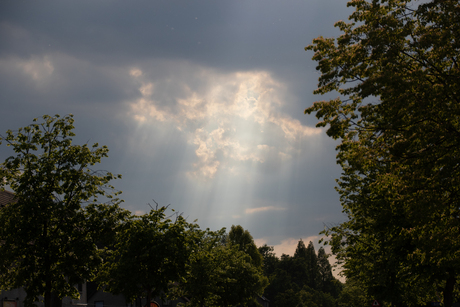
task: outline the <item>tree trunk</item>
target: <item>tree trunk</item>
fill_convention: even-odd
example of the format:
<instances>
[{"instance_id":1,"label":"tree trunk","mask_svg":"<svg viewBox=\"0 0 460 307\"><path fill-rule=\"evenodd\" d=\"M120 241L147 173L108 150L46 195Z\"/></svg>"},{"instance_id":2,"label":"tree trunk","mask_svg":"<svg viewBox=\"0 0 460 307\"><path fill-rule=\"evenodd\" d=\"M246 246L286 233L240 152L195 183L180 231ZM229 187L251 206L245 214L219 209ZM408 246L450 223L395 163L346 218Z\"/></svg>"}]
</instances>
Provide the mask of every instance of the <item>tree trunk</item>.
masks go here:
<instances>
[{"instance_id":1,"label":"tree trunk","mask_svg":"<svg viewBox=\"0 0 460 307\"><path fill-rule=\"evenodd\" d=\"M62 298L58 297L54 292L51 292L51 307L62 307Z\"/></svg>"},{"instance_id":2,"label":"tree trunk","mask_svg":"<svg viewBox=\"0 0 460 307\"><path fill-rule=\"evenodd\" d=\"M51 307L51 291L48 289L52 288L50 286L50 282L48 279L45 283L45 287L44 302L44 307Z\"/></svg>"},{"instance_id":3,"label":"tree trunk","mask_svg":"<svg viewBox=\"0 0 460 307\"><path fill-rule=\"evenodd\" d=\"M151 299L152 301L151 294L151 289L150 287L146 289L147 294L146 297L147 301L146 303L146 307L150 307Z\"/></svg>"},{"instance_id":4,"label":"tree trunk","mask_svg":"<svg viewBox=\"0 0 460 307\"><path fill-rule=\"evenodd\" d=\"M443 291L443 299L444 307L451 307L453 304L453 295L456 279L452 269L451 271L450 269L448 278L447 278L445 287Z\"/></svg>"},{"instance_id":5,"label":"tree trunk","mask_svg":"<svg viewBox=\"0 0 460 307\"><path fill-rule=\"evenodd\" d=\"M51 269L50 256L48 250L49 250L48 237L48 224L46 220L45 223L43 227L43 233L42 235L44 243L44 266L45 284L44 303L44 307L51 307L51 303L52 293L51 294L52 287L52 283L50 273Z\"/></svg>"}]
</instances>

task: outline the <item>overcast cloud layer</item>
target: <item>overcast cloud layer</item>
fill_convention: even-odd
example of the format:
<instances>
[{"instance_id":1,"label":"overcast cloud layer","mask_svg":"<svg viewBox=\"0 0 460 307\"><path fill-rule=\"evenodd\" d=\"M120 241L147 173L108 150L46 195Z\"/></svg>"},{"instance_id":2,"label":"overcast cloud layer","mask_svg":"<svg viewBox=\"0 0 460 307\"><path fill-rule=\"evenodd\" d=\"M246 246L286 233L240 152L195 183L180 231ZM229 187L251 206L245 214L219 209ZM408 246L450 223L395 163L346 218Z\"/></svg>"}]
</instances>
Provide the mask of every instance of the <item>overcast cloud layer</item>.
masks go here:
<instances>
[{"instance_id":1,"label":"overcast cloud layer","mask_svg":"<svg viewBox=\"0 0 460 307\"><path fill-rule=\"evenodd\" d=\"M100 167L124 176L113 184L123 192L124 206L136 213L147 212L153 199L163 205L167 204L204 227L218 229L239 224L250 231L258 244L274 245L278 254L292 254L299 239L316 241L325 225L343 221L334 179L339 177L341 171L335 162L335 142L327 138L323 129L315 129L316 118L302 114L304 109L323 97L313 97L312 92L316 87L318 75L311 55L303 50L317 36L336 36L335 22L350 15L345 0L315 0L155 1L1 1L0 9L0 133L30 124L33 118L48 114L74 114L77 136L74 142L106 144L110 150L109 156ZM3 146L0 151L2 161L11 153Z\"/></svg>"}]
</instances>

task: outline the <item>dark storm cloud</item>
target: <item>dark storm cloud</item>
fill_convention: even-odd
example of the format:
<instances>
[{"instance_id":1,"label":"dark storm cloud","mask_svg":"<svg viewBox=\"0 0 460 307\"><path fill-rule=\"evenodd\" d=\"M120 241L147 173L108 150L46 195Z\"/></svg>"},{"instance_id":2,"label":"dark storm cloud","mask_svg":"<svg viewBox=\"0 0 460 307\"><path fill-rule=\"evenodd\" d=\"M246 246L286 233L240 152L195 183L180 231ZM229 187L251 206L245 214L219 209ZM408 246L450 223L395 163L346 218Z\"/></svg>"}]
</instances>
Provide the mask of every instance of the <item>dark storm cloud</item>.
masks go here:
<instances>
[{"instance_id":1,"label":"dark storm cloud","mask_svg":"<svg viewBox=\"0 0 460 307\"><path fill-rule=\"evenodd\" d=\"M126 1L50 1L46 3L34 2L6 1L0 4L1 31L5 45L0 52L20 54L25 57L38 53L59 52L104 62L121 61L131 62L144 58L157 57L186 59L214 66L226 67L232 69L247 69L271 66L297 66L292 58L306 55L302 48L310 42L315 35L311 28L317 29L318 34L330 33L332 29L331 23L325 30L321 19L337 20L337 15L341 14L343 9L333 4L343 2L338 0L314 1L200 1L138 1L134 3Z\"/></svg>"},{"instance_id":2,"label":"dark storm cloud","mask_svg":"<svg viewBox=\"0 0 460 307\"><path fill-rule=\"evenodd\" d=\"M124 191L125 206L134 211L148 211L147 202L154 198L162 204L170 203L181 212L199 220L203 227L218 228L240 223L258 238L266 237L268 244L279 244L283 239L316 236L326 222L342 219L338 198L332 187L340 169L335 164L334 142L311 130L317 120L312 116L304 116L302 110L317 99L312 94L317 82L316 64L309 59L313 56L302 49L315 37L335 35L334 22L347 16L344 0L327 0L175 1L127 1L81 0L77 1L0 1L0 103L3 111L0 115L0 133L29 124L33 118L46 114L75 114L77 143L87 142L105 144L111 149L110 156L100 167L123 175L123 179L113 184ZM200 172L208 175L207 180L196 177ZM7 154L2 146L0 150L1 161Z\"/></svg>"}]
</instances>

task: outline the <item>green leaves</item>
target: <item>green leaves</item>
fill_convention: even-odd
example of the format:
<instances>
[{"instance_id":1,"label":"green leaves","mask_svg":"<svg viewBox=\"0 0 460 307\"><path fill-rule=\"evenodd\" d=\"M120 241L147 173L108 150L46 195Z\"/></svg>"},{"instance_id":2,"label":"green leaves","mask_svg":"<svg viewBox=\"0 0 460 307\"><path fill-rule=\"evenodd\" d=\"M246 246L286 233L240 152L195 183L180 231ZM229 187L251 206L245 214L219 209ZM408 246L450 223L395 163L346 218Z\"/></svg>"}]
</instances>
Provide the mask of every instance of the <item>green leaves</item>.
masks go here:
<instances>
[{"instance_id":1,"label":"green leaves","mask_svg":"<svg viewBox=\"0 0 460 307\"><path fill-rule=\"evenodd\" d=\"M107 157L108 148L93 146L91 150L85 145L72 145L74 122L72 114L64 117L44 115L41 121L34 119L34 123L15 132L9 130L0 139L13 149L15 155L9 157L0 165L1 173L4 180L0 182L0 189L7 185L15 192L16 202L8 205L0 210L0 236L3 243L0 247L0 282L3 288L15 288L24 287L27 292L26 304L31 304L44 296L45 306L49 306L52 293L60 299L65 296L78 297L78 292L73 285L93 278L102 260L101 246L105 244L110 232L115 228L124 212L117 206L120 201L116 196L121 192L112 193L112 186L108 183L117 177L110 173L95 172L88 167L100 162L102 157ZM96 203L99 196L112 200L104 205Z\"/></svg>"},{"instance_id":2,"label":"green leaves","mask_svg":"<svg viewBox=\"0 0 460 307\"><path fill-rule=\"evenodd\" d=\"M163 293L167 293L169 285L174 282L180 282L185 276L186 264L192 251L187 242L187 229L194 226L189 225L181 215L176 215L174 221L165 216L166 207L162 207L147 214L140 216L131 215L121 231L117 235L115 239L116 244L104 264L102 272L99 278L101 285L106 287L105 290L115 294L123 294L129 302L140 296L150 299Z\"/></svg>"},{"instance_id":3,"label":"green leaves","mask_svg":"<svg viewBox=\"0 0 460 307\"><path fill-rule=\"evenodd\" d=\"M261 294L268 283L267 278L263 276L261 262L257 264L260 255L249 232L240 226L233 226L226 243L225 228L215 232L208 229L204 231L195 229L189 234L194 238L193 251L190 255L190 259L187 265L187 275L179 286L179 293L191 298L191 302L186 305L191 306L226 306L245 305L254 301L257 296Z\"/></svg>"},{"instance_id":4,"label":"green leaves","mask_svg":"<svg viewBox=\"0 0 460 307\"><path fill-rule=\"evenodd\" d=\"M380 295L383 299L397 303L413 304L435 298L433 283L443 285L444 302L448 307L452 301L451 272L459 273L458 238L450 229L459 229L458 209L460 180L459 163L460 102L457 97L460 86L460 71L458 67L460 24L460 6L457 0L435 0L424 3L409 1L368 1L360 0L347 3L356 10L350 17L351 23L341 21L335 24L344 33L336 40L319 37L305 49L315 51L313 59L317 61L321 74L316 95L336 91L341 97L328 101L318 101L304 111L309 114L315 112L321 127L328 126L327 135L342 141L338 148L337 160L344 172L338 182L342 205L350 220L326 231L333 251L344 264L345 276L360 278L371 294Z\"/></svg>"},{"instance_id":5,"label":"green leaves","mask_svg":"<svg viewBox=\"0 0 460 307\"><path fill-rule=\"evenodd\" d=\"M342 283L333 277L330 263L324 250L322 247L316 255L312 241L305 247L304 241L300 240L293 256L283 254L280 259L276 258L274 254L270 253L270 248L266 246L259 247L259 250L263 252L264 258L264 264L270 283L266 289L264 294L270 301L270 305L278 306L307 306L328 307L335 306L340 294L342 287Z\"/></svg>"}]
</instances>

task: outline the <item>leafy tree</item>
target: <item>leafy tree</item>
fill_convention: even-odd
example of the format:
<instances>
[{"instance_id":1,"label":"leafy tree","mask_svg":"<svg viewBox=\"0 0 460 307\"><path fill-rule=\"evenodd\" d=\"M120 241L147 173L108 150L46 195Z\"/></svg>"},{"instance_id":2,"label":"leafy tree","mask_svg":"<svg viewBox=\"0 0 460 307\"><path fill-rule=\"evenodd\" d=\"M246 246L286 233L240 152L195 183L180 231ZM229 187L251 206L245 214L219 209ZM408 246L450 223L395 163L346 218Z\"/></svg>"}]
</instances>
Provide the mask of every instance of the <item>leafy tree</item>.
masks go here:
<instances>
[{"instance_id":1,"label":"leafy tree","mask_svg":"<svg viewBox=\"0 0 460 307\"><path fill-rule=\"evenodd\" d=\"M265 290L264 295L271 301L270 305L274 305L274 306L278 307L277 301L281 301L283 296L278 295L285 293L290 289L293 293L297 293L300 290L297 284L293 283L291 275L287 271L280 268L277 268L274 273L271 274L269 278L269 284Z\"/></svg>"},{"instance_id":2,"label":"leafy tree","mask_svg":"<svg viewBox=\"0 0 460 307\"><path fill-rule=\"evenodd\" d=\"M293 289L289 289L284 292L282 292L278 293L276 297L274 302L276 307L287 307L298 306L301 304L301 300L299 294ZM313 306L316 307L318 306Z\"/></svg>"},{"instance_id":3,"label":"leafy tree","mask_svg":"<svg viewBox=\"0 0 460 307\"><path fill-rule=\"evenodd\" d=\"M263 264L264 272L265 276L269 276L273 273L278 265L279 260L274 252L274 247L272 246L268 246L267 244L263 244L265 245L258 247L258 252L262 255L263 259Z\"/></svg>"},{"instance_id":4,"label":"leafy tree","mask_svg":"<svg viewBox=\"0 0 460 307\"><path fill-rule=\"evenodd\" d=\"M344 285L343 290L340 295L338 302L338 306L361 307L368 307L372 305L372 298L367 295L365 284L356 278L350 278L346 280Z\"/></svg>"},{"instance_id":5,"label":"leafy tree","mask_svg":"<svg viewBox=\"0 0 460 307\"><path fill-rule=\"evenodd\" d=\"M311 288L316 288L318 284L319 280L319 270L317 258L313 243L310 241L307 248L304 243L301 239L298 243L296 250L293 257L293 268L291 268L292 274L294 280L299 286L301 289L305 284Z\"/></svg>"},{"instance_id":6,"label":"leafy tree","mask_svg":"<svg viewBox=\"0 0 460 307\"><path fill-rule=\"evenodd\" d=\"M310 261L311 256L309 253L309 251L302 240L300 240L296 248L294 255L291 259L290 269L290 273L294 282L295 282L300 290L304 285L311 284L310 265Z\"/></svg>"},{"instance_id":7,"label":"leafy tree","mask_svg":"<svg viewBox=\"0 0 460 307\"><path fill-rule=\"evenodd\" d=\"M338 292L336 288L335 278L332 274L332 268L327 255L323 247L319 247L317 258L318 268L318 276L319 285L318 289L324 292L329 293L336 297L338 296Z\"/></svg>"},{"instance_id":8,"label":"leafy tree","mask_svg":"<svg viewBox=\"0 0 460 307\"><path fill-rule=\"evenodd\" d=\"M237 246L229 244L228 246L215 248L215 258L214 258L217 268L214 272L213 277L216 286L215 291L215 305L209 306L224 306L224 307L240 305L245 306L255 301L257 295L261 295L268 283L267 279L263 274L261 267L258 267L251 263L252 258L244 252L239 250Z\"/></svg>"},{"instance_id":9,"label":"leafy tree","mask_svg":"<svg viewBox=\"0 0 460 307\"><path fill-rule=\"evenodd\" d=\"M186 275L182 282L176 287L173 295L176 297L186 296L192 300L187 305L192 307L199 306L208 306L216 300L215 272L221 264L217 260L216 255L225 244L223 238L226 238L225 228L215 232L208 229L204 231L197 228L192 228L187 235L188 239L189 245L192 250L187 264Z\"/></svg>"},{"instance_id":10,"label":"leafy tree","mask_svg":"<svg viewBox=\"0 0 460 307\"><path fill-rule=\"evenodd\" d=\"M254 243L252 237L247 230L243 230L241 226L233 227L226 243L224 239L225 228L217 232L194 230L195 238L199 238L189 261L186 278L180 286L181 290L180 294L185 295L191 299L187 306L225 306L246 305L253 302L258 294L262 294L268 283L268 279L264 277L261 263L256 265L254 259L258 260L261 256L257 249L253 249Z\"/></svg>"},{"instance_id":11,"label":"leafy tree","mask_svg":"<svg viewBox=\"0 0 460 307\"><path fill-rule=\"evenodd\" d=\"M15 152L0 165L0 189L8 186L15 192L15 201L0 210L0 284L3 289L24 288L27 294L24 304L31 305L42 296L46 307L50 307L52 298L59 303L65 295L76 299L79 295L75 285L94 278L103 256L105 240L112 236L119 221L127 213L118 207L118 200L109 183L112 179L119 177L108 172L92 171L91 167L100 162L103 157L107 157L108 150L106 146L100 147L96 143L91 147L72 144L74 124L72 114L64 117L44 115L41 124L34 118L34 123L15 132L8 130L5 136L0 135L0 144L3 140ZM99 196L109 200L105 205L97 202Z\"/></svg>"},{"instance_id":12,"label":"leafy tree","mask_svg":"<svg viewBox=\"0 0 460 307\"><path fill-rule=\"evenodd\" d=\"M186 234L189 225L181 215L177 215L174 221L165 216L166 207L162 207L141 216L132 216L124 230L118 233L116 246L104 264L100 279L101 285L105 286L105 290L114 294L123 294L128 301L133 301L138 297L146 297L149 303L153 297L167 293L170 282L181 282L185 275L186 264L191 251L188 247Z\"/></svg>"},{"instance_id":13,"label":"leafy tree","mask_svg":"<svg viewBox=\"0 0 460 307\"><path fill-rule=\"evenodd\" d=\"M328 293L316 290L311 288L307 286L304 286L301 291L300 290L298 294L301 302L298 306L307 307L335 307L335 299Z\"/></svg>"},{"instance_id":14,"label":"leafy tree","mask_svg":"<svg viewBox=\"0 0 460 307\"><path fill-rule=\"evenodd\" d=\"M321 121L318 126L328 126L327 135L340 140L337 159L343 170L338 187L344 211L350 220L325 232L330 235L333 251L344 264L344 273L349 278L355 277L363 280L370 295L376 295L395 304L419 304L435 298L435 291L442 291L444 306L452 306L460 268L459 216L460 160L460 106L458 92L460 85L460 70L458 65L460 26L460 4L455 0L432 0L424 3L396 0L356 0L347 3L356 9L350 17L351 23L341 21L335 24L344 33L337 39L319 37L305 49L315 51L313 59L317 61L321 75L316 95L336 91L342 96L328 101L318 101L305 110L306 114L314 112Z\"/></svg>"},{"instance_id":15,"label":"leafy tree","mask_svg":"<svg viewBox=\"0 0 460 307\"><path fill-rule=\"evenodd\" d=\"M275 303L276 307L289 307L293 306L298 307L335 307L335 300L330 294L315 290L305 285L300 291L296 291L293 289L289 289L284 292L280 293L276 296Z\"/></svg>"},{"instance_id":16,"label":"leafy tree","mask_svg":"<svg viewBox=\"0 0 460 307\"><path fill-rule=\"evenodd\" d=\"M261 267L263 262L263 258L256 246L252 237L248 230L244 230L242 226L238 225L232 225L231 229L228 236L229 243L237 246L239 250L244 252L250 256L253 264L257 267Z\"/></svg>"},{"instance_id":17,"label":"leafy tree","mask_svg":"<svg viewBox=\"0 0 460 307\"><path fill-rule=\"evenodd\" d=\"M300 258L307 259L309 256L309 251L305 245L305 244L301 238L298 243L296 249L294 253L294 258Z\"/></svg>"},{"instance_id":18,"label":"leafy tree","mask_svg":"<svg viewBox=\"0 0 460 307\"><path fill-rule=\"evenodd\" d=\"M323 248L318 251L318 255L316 255L312 241L307 247L301 239L298 243L294 256L283 254L279 260L274 256L277 261L273 261L274 267L269 276L270 283L265 290L264 295L271 301L270 305L277 307L282 306L312 306L325 307L334 305L342 289L342 283L332 276L331 266L328 261L327 256ZM259 250L265 251L264 259L269 258L266 246L261 246Z\"/></svg>"}]
</instances>

